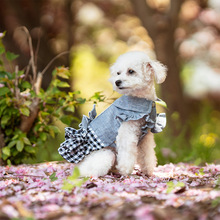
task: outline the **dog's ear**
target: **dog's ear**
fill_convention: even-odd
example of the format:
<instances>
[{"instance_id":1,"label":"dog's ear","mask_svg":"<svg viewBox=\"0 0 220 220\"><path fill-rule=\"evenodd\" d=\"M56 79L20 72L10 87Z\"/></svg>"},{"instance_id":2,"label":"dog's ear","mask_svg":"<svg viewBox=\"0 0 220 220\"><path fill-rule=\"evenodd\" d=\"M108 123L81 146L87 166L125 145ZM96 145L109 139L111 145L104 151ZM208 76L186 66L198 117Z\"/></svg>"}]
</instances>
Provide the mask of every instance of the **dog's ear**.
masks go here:
<instances>
[{"instance_id":1,"label":"dog's ear","mask_svg":"<svg viewBox=\"0 0 220 220\"><path fill-rule=\"evenodd\" d=\"M111 65L109 69L110 71L111 76L115 71L115 64L112 65L112 67Z\"/></svg>"},{"instance_id":2,"label":"dog's ear","mask_svg":"<svg viewBox=\"0 0 220 220\"><path fill-rule=\"evenodd\" d=\"M166 66L165 66L159 62L157 61L152 61L147 64L148 66L149 67L150 67L154 74L155 80L157 84L163 83L165 81L167 74L167 70Z\"/></svg>"}]
</instances>

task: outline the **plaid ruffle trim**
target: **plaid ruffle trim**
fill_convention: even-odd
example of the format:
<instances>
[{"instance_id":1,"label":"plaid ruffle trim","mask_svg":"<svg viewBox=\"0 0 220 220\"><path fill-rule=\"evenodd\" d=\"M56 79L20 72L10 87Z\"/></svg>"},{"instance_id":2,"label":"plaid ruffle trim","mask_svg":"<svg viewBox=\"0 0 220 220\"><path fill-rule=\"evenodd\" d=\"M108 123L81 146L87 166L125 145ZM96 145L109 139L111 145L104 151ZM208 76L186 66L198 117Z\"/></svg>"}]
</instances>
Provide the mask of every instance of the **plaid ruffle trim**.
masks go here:
<instances>
[{"instance_id":1,"label":"plaid ruffle trim","mask_svg":"<svg viewBox=\"0 0 220 220\"><path fill-rule=\"evenodd\" d=\"M69 162L74 163L79 163L82 159L83 161L84 157L91 153L93 151L99 150L105 147L105 146L92 129L88 126L86 130L82 128L78 130L75 129L70 127L65 128L65 141L61 144L59 149L58 150L59 154L66 160Z\"/></svg>"}]
</instances>

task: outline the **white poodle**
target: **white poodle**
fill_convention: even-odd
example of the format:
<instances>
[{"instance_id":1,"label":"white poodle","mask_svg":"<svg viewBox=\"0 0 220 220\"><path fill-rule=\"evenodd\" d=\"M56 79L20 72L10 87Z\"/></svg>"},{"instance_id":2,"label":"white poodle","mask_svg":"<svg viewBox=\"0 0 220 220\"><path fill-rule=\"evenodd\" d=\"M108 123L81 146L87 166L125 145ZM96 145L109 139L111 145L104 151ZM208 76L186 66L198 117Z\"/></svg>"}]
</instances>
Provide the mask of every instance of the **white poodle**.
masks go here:
<instances>
[{"instance_id":1,"label":"white poodle","mask_svg":"<svg viewBox=\"0 0 220 220\"><path fill-rule=\"evenodd\" d=\"M145 52L129 52L120 56L114 64L110 67L111 75L110 82L112 83L114 90L124 95L116 100L113 104L96 118L95 106L88 117L84 116L79 131L69 127L65 129L65 140L61 145L58 151L69 162L77 163L82 176L94 176L96 177L106 175L111 169L116 167L117 171L123 175L128 175L132 173L135 164L138 163L143 173L151 176L157 163L154 149L155 145L153 133L161 132L165 125L165 115L161 114L157 115L155 104L157 97L155 92L154 81L158 84L164 82L166 75L166 67L157 61L151 60Z\"/></svg>"}]
</instances>

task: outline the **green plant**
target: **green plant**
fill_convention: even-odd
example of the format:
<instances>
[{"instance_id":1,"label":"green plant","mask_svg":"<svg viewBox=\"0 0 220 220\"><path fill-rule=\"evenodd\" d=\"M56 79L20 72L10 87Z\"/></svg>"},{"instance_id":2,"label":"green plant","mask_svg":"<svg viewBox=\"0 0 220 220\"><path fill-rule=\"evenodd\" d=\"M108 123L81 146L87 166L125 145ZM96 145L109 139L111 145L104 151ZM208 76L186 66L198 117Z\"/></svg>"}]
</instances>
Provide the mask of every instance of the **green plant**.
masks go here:
<instances>
[{"instance_id":1,"label":"green plant","mask_svg":"<svg viewBox=\"0 0 220 220\"><path fill-rule=\"evenodd\" d=\"M215 199L211 201L211 204L213 208L215 208L219 206L220 204L220 197L216 197Z\"/></svg>"},{"instance_id":2,"label":"green plant","mask_svg":"<svg viewBox=\"0 0 220 220\"><path fill-rule=\"evenodd\" d=\"M179 190L184 187L185 187L185 183L181 182L178 182L174 183L173 181L169 181L168 183L167 181L167 189L166 193L171 193L177 191L175 190Z\"/></svg>"},{"instance_id":3,"label":"green plant","mask_svg":"<svg viewBox=\"0 0 220 220\"><path fill-rule=\"evenodd\" d=\"M64 180L63 183L62 189L67 191L70 192L71 192L73 188L78 187L79 187L89 179L90 178L84 178L80 179L80 172L78 167L74 167L74 169L72 175L67 177L68 178Z\"/></svg>"},{"instance_id":4,"label":"green plant","mask_svg":"<svg viewBox=\"0 0 220 220\"><path fill-rule=\"evenodd\" d=\"M49 178L51 181L52 182L57 180L59 178L57 177L56 176L56 172L53 172L50 176Z\"/></svg>"},{"instance_id":5,"label":"green plant","mask_svg":"<svg viewBox=\"0 0 220 220\"><path fill-rule=\"evenodd\" d=\"M155 138L157 145L156 149L158 161L159 164L186 162L191 162L197 165L203 165L206 163L219 163L220 153L220 111L213 108L211 102L206 101L201 104L200 111L195 113L197 116L192 115L191 118L182 125L182 132L177 136L172 135L169 123L162 133L160 133L155 135ZM178 123L178 119L173 122Z\"/></svg>"},{"instance_id":6,"label":"green plant","mask_svg":"<svg viewBox=\"0 0 220 220\"><path fill-rule=\"evenodd\" d=\"M220 175L217 180L215 182L215 187L219 189L220 189Z\"/></svg>"},{"instance_id":7,"label":"green plant","mask_svg":"<svg viewBox=\"0 0 220 220\"><path fill-rule=\"evenodd\" d=\"M68 92L61 90L71 86L63 80L69 80L70 74L68 68L62 67L57 68L52 72L53 77L49 86L45 91L41 87L41 83L45 72L48 66L41 72L37 72L36 64L32 46L32 42L29 33L26 28L22 29L26 32L30 50L30 59L29 66L24 70L19 70L17 66L13 67L13 62L18 56L6 50L2 42L5 33L0 33L0 153L1 163L16 164L22 163L23 160L27 158L34 157L39 146L44 144L48 137L54 137L59 131L58 127L54 126L52 122L55 120L60 120L67 125L70 125L75 118L74 118L73 114L64 114L64 112L69 113L67 112L73 113L76 106L85 102L85 99L75 99L75 95L80 92ZM11 71L6 70L5 63L10 67ZM32 70L32 74L30 73L30 69Z\"/></svg>"}]
</instances>

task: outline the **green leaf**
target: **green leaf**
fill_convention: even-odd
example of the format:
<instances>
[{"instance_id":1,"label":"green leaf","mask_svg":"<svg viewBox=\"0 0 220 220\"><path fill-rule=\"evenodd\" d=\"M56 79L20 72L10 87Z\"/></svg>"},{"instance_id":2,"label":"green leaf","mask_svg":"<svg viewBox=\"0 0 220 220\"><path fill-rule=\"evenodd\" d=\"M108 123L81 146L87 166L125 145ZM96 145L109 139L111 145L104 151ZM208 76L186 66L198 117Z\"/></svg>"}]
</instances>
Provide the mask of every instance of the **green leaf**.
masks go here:
<instances>
[{"instance_id":1,"label":"green leaf","mask_svg":"<svg viewBox=\"0 0 220 220\"><path fill-rule=\"evenodd\" d=\"M5 49L1 44L0 46L0 55L4 53L5 53Z\"/></svg>"},{"instance_id":2,"label":"green leaf","mask_svg":"<svg viewBox=\"0 0 220 220\"><path fill-rule=\"evenodd\" d=\"M168 108L166 102L164 102L164 101L160 99L156 101L156 105L157 104L167 109Z\"/></svg>"},{"instance_id":3,"label":"green leaf","mask_svg":"<svg viewBox=\"0 0 220 220\"><path fill-rule=\"evenodd\" d=\"M41 115L44 116L49 116L51 114L47 112L41 112Z\"/></svg>"},{"instance_id":4,"label":"green leaf","mask_svg":"<svg viewBox=\"0 0 220 220\"><path fill-rule=\"evenodd\" d=\"M49 179L50 177L51 182L55 181L59 178L56 177L56 172L54 172L50 175Z\"/></svg>"},{"instance_id":5,"label":"green leaf","mask_svg":"<svg viewBox=\"0 0 220 220\"><path fill-rule=\"evenodd\" d=\"M10 156L11 155L10 148L9 147L6 147L2 148L2 151L5 155Z\"/></svg>"},{"instance_id":6,"label":"green leaf","mask_svg":"<svg viewBox=\"0 0 220 220\"><path fill-rule=\"evenodd\" d=\"M52 86L56 87L59 82L62 82L58 79L54 79L56 80L52 80L51 83Z\"/></svg>"},{"instance_id":7,"label":"green leaf","mask_svg":"<svg viewBox=\"0 0 220 220\"><path fill-rule=\"evenodd\" d=\"M8 115L4 115L1 119L1 125L4 126L7 124L11 117Z\"/></svg>"},{"instance_id":8,"label":"green leaf","mask_svg":"<svg viewBox=\"0 0 220 220\"><path fill-rule=\"evenodd\" d=\"M42 141L46 141L47 139L47 134L45 133L40 133L40 138Z\"/></svg>"},{"instance_id":9,"label":"green leaf","mask_svg":"<svg viewBox=\"0 0 220 220\"><path fill-rule=\"evenodd\" d=\"M72 181L64 180L63 183L62 189L71 192L73 188L82 186L82 184L86 182L89 178L82 178L84 179L79 179Z\"/></svg>"},{"instance_id":10,"label":"green leaf","mask_svg":"<svg viewBox=\"0 0 220 220\"><path fill-rule=\"evenodd\" d=\"M70 192L73 188L78 187L79 187L89 179L90 178L87 178L79 179L80 175L80 172L78 167L74 167L74 168L73 172L71 176L67 177L67 179L63 181L63 185L62 189L65 190L66 190Z\"/></svg>"},{"instance_id":11,"label":"green leaf","mask_svg":"<svg viewBox=\"0 0 220 220\"><path fill-rule=\"evenodd\" d=\"M24 137L23 140L25 144L30 145L31 145L31 144L30 140L26 137Z\"/></svg>"},{"instance_id":12,"label":"green leaf","mask_svg":"<svg viewBox=\"0 0 220 220\"><path fill-rule=\"evenodd\" d=\"M178 187L184 187L185 185L185 183L181 182L173 183L175 182L169 181L171 182L167 182L167 189L166 193L170 193L176 189Z\"/></svg>"},{"instance_id":13,"label":"green leaf","mask_svg":"<svg viewBox=\"0 0 220 220\"><path fill-rule=\"evenodd\" d=\"M50 128L49 133L52 138L55 138L55 134L53 130L52 131Z\"/></svg>"},{"instance_id":14,"label":"green leaf","mask_svg":"<svg viewBox=\"0 0 220 220\"><path fill-rule=\"evenodd\" d=\"M103 93L101 92L96 92L90 99L90 100L94 100L95 104L97 101L101 102L105 100L105 96L101 94Z\"/></svg>"},{"instance_id":15,"label":"green leaf","mask_svg":"<svg viewBox=\"0 0 220 220\"><path fill-rule=\"evenodd\" d=\"M73 171L72 175L67 178L69 180L77 180L75 179L79 178L80 174L79 168L75 166Z\"/></svg>"},{"instance_id":16,"label":"green leaf","mask_svg":"<svg viewBox=\"0 0 220 220\"><path fill-rule=\"evenodd\" d=\"M59 133L60 131L58 127L50 125L49 127L48 125L48 131L51 136L51 137L55 138L55 134Z\"/></svg>"},{"instance_id":17,"label":"green leaf","mask_svg":"<svg viewBox=\"0 0 220 220\"><path fill-rule=\"evenodd\" d=\"M64 180L63 183L62 189L67 191L71 192L72 190L75 186L72 186L74 185L70 183L66 180Z\"/></svg>"},{"instance_id":18,"label":"green leaf","mask_svg":"<svg viewBox=\"0 0 220 220\"><path fill-rule=\"evenodd\" d=\"M11 160L7 159L7 165L10 167L12 165Z\"/></svg>"},{"instance_id":19,"label":"green leaf","mask_svg":"<svg viewBox=\"0 0 220 220\"><path fill-rule=\"evenodd\" d=\"M29 108L22 107L21 109L20 107L20 110L23 115L28 117L30 114L30 112Z\"/></svg>"},{"instance_id":20,"label":"green leaf","mask_svg":"<svg viewBox=\"0 0 220 220\"><path fill-rule=\"evenodd\" d=\"M24 142L20 140L18 140L16 144L16 148L19 152L23 152L22 151L24 147Z\"/></svg>"},{"instance_id":21,"label":"green leaf","mask_svg":"<svg viewBox=\"0 0 220 220\"><path fill-rule=\"evenodd\" d=\"M15 148L11 148L12 156L14 157L19 153L17 149Z\"/></svg>"},{"instance_id":22,"label":"green leaf","mask_svg":"<svg viewBox=\"0 0 220 220\"><path fill-rule=\"evenodd\" d=\"M194 162L195 165L198 166L202 163L202 159L201 158L197 158Z\"/></svg>"},{"instance_id":23,"label":"green leaf","mask_svg":"<svg viewBox=\"0 0 220 220\"><path fill-rule=\"evenodd\" d=\"M215 183L216 185L216 186L220 187L220 176L219 176Z\"/></svg>"},{"instance_id":24,"label":"green leaf","mask_svg":"<svg viewBox=\"0 0 220 220\"><path fill-rule=\"evenodd\" d=\"M1 116L3 112L7 107L6 103L3 104L5 105L0 106L0 116Z\"/></svg>"},{"instance_id":25,"label":"green leaf","mask_svg":"<svg viewBox=\"0 0 220 220\"><path fill-rule=\"evenodd\" d=\"M173 187L174 185L174 183L172 181L168 181L170 182L167 182L167 186L169 187Z\"/></svg>"},{"instance_id":26,"label":"green leaf","mask_svg":"<svg viewBox=\"0 0 220 220\"><path fill-rule=\"evenodd\" d=\"M46 101L47 104L56 104L56 100L52 99L53 98L48 98Z\"/></svg>"},{"instance_id":27,"label":"green leaf","mask_svg":"<svg viewBox=\"0 0 220 220\"><path fill-rule=\"evenodd\" d=\"M1 154L3 155L1 156L3 160L6 160L9 156L5 154Z\"/></svg>"},{"instance_id":28,"label":"green leaf","mask_svg":"<svg viewBox=\"0 0 220 220\"><path fill-rule=\"evenodd\" d=\"M60 77L66 79L70 79L68 78L72 75L71 74L68 68L64 67L59 67L59 69L58 67L54 73L54 75L56 75Z\"/></svg>"},{"instance_id":29,"label":"green leaf","mask_svg":"<svg viewBox=\"0 0 220 220\"><path fill-rule=\"evenodd\" d=\"M34 132L38 132L40 129L42 125L43 124L36 124L34 128Z\"/></svg>"},{"instance_id":30,"label":"green leaf","mask_svg":"<svg viewBox=\"0 0 220 220\"><path fill-rule=\"evenodd\" d=\"M10 89L6 87L1 87L0 90L0 96L2 96L10 92Z\"/></svg>"},{"instance_id":31,"label":"green leaf","mask_svg":"<svg viewBox=\"0 0 220 220\"><path fill-rule=\"evenodd\" d=\"M14 140L18 139L19 135L17 134L15 134L12 139L13 140Z\"/></svg>"},{"instance_id":32,"label":"green leaf","mask_svg":"<svg viewBox=\"0 0 220 220\"><path fill-rule=\"evenodd\" d=\"M8 136L12 135L13 131L13 129L9 129L11 128L5 130L6 137L7 136Z\"/></svg>"},{"instance_id":33,"label":"green leaf","mask_svg":"<svg viewBox=\"0 0 220 220\"><path fill-rule=\"evenodd\" d=\"M61 81L57 83L57 86L62 88L66 88L71 86L66 82L63 82Z\"/></svg>"},{"instance_id":34,"label":"green leaf","mask_svg":"<svg viewBox=\"0 0 220 220\"><path fill-rule=\"evenodd\" d=\"M49 128L50 129L54 131L56 133L60 133L60 129L56 126L50 125Z\"/></svg>"},{"instance_id":35,"label":"green leaf","mask_svg":"<svg viewBox=\"0 0 220 220\"><path fill-rule=\"evenodd\" d=\"M86 101L86 99L82 98L77 98L76 101L80 104L84 104Z\"/></svg>"},{"instance_id":36,"label":"green leaf","mask_svg":"<svg viewBox=\"0 0 220 220\"><path fill-rule=\"evenodd\" d=\"M67 115L62 115L64 116L61 116L60 120L65 124L69 126L70 126L70 125L72 121L72 117Z\"/></svg>"},{"instance_id":37,"label":"green leaf","mask_svg":"<svg viewBox=\"0 0 220 220\"><path fill-rule=\"evenodd\" d=\"M11 52L6 52L6 56L7 60L12 61L18 57L20 56L18 55L17 55Z\"/></svg>"},{"instance_id":38,"label":"green leaf","mask_svg":"<svg viewBox=\"0 0 220 220\"><path fill-rule=\"evenodd\" d=\"M77 93L78 95L82 93L79 91L75 91L73 92L68 92L68 95L73 98Z\"/></svg>"},{"instance_id":39,"label":"green leaf","mask_svg":"<svg viewBox=\"0 0 220 220\"><path fill-rule=\"evenodd\" d=\"M10 142L7 146L7 147L11 148L17 144L17 140L14 140Z\"/></svg>"},{"instance_id":40,"label":"green leaf","mask_svg":"<svg viewBox=\"0 0 220 220\"><path fill-rule=\"evenodd\" d=\"M24 104L25 106L29 106L33 103L30 101L25 101Z\"/></svg>"},{"instance_id":41,"label":"green leaf","mask_svg":"<svg viewBox=\"0 0 220 220\"><path fill-rule=\"evenodd\" d=\"M7 111L8 115L15 116L16 117L20 117L19 110L14 108L14 105L13 107L7 108ZM10 102L9 104L11 104ZM13 99L13 101L14 101L14 100Z\"/></svg>"},{"instance_id":42,"label":"green leaf","mask_svg":"<svg viewBox=\"0 0 220 220\"><path fill-rule=\"evenodd\" d=\"M213 199L211 204L213 208L215 208L220 205L220 197L216 197L214 200Z\"/></svg>"},{"instance_id":43,"label":"green leaf","mask_svg":"<svg viewBox=\"0 0 220 220\"><path fill-rule=\"evenodd\" d=\"M202 168L199 170L199 174L204 175L205 175L204 170L204 168Z\"/></svg>"},{"instance_id":44,"label":"green leaf","mask_svg":"<svg viewBox=\"0 0 220 220\"><path fill-rule=\"evenodd\" d=\"M75 112L75 108L74 105L71 105L67 107L66 110L66 111Z\"/></svg>"},{"instance_id":45,"label":"green leaf","mask_svg":"<svg viewBox=\"0 0 220 220\"><path fill-rule=\"evenodd\" d=\"M31 87L32 87L30 83L26 81L24 81L21 83L21 87L25 89L31 89Z\"/></svg>"},{"instance_id":46,"label":"green leaf","mask_svg":"<svg viewBox=\"0 0 220 220\"><path fill-rule=\"evenodd\" d=\"M52 72L52 76L56 76L57 72L57 69L54 69Z\"/></svg>"},{"instance_id":47,"label":"green leaf","mask_svg":"<svg viewBox=\"0 0 220 220\"><path fill-rule=\"evenodd\" d=\"M4 71L0 71L0 78L2 78L4 82L6 81L10 82L9 81L15 78L12 77L12 74L8 72ZM7 75L7 79L6 77Z\"/></svg>"},{"instance_id":48,"label":"green leaf","mask_svg":"<svg viewBox=\"0 0 220 220\"><path fill-rule=\"evenodd\" d=\"M25 146L24 149L26 152L33 154L37 153L36 152L35 148L31 146Z\"/></svg>"},{"instance_id":49,"label":"green leaf","mask_svg":"<svg viewBox=\"0 0 220 220\"><path fill-rule=\"evenodd\" d=\"M89 181L89 178L82 178L84 179L77 180L77 182L75 184L76 186L81 187L83 183L84 184L88 179Z\"/></svg>"},{"instance_id":50,"label":"green leaf","mask_svg":"<svg viewBox=\"0 0 220 220\"><path fill-rule=\"evenodd\" d=\"M204 168L201 168L199 171L199 173L195 173L196 176L201 175L205 175L204 170Z\"/></svg>"},{"instance_id":51,"label":"green leaf","mask_svg":"<svg viewBox=\"0 0 220 220\"><path fill-rule=\"evenodd\" d=\"M178 183L174 186L177 187L184 187L185 185L185 183L181 182L176 182Z\"/></svg>"}]
</instances>

